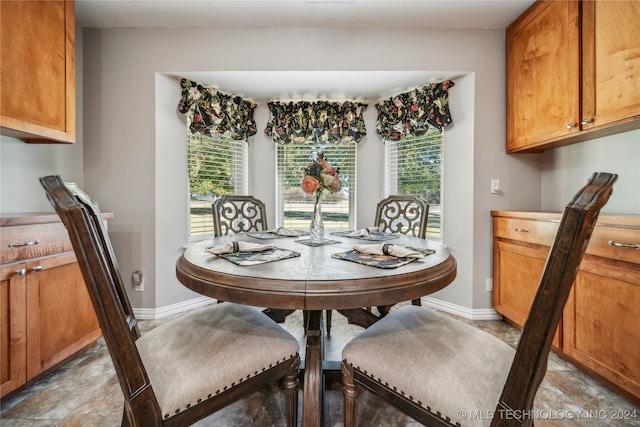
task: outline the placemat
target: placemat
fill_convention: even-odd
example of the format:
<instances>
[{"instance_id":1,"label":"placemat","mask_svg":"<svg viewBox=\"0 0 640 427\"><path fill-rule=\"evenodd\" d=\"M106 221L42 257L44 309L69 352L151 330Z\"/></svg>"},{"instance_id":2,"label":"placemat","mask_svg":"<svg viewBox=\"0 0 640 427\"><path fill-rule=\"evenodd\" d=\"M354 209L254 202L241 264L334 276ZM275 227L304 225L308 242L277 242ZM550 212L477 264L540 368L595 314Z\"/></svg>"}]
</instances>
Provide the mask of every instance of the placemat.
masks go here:
<instances>
[{"instance_id":1,"label":"placemat","mask_svg":"<svg viewBox=\"0 0 640 427\"><path fill-rule=\"evenodd\" d=\"M247 233L247 235L258 239L268 239L297 237L305 236L310 234L309 231L301 230L294 230L300 235L296 236L292 236L280 235L270 231L266 231L254 232Z\"/></svg>"},{"instance_id":2,"label":"placemat","mask_svg":"<svg viewBox=\"0 0 640 427\"><path fill-rule=\"evenodd\" d=\"M392 256L364 254L354 249L350 251L333 254L332 257L338 259L354 262L379 268L390 269L396 268L411 263L419 258L400 258ZM418 251L422 253L426 256L435 253L435 251L431 249L411 248L410 249Z\"/></svg>"},{"instance_id":3,"label":"placemat","mask_svg":"<svg viewBox=\"0 0 640 427\"><path fill-rule=\"evenodd\" d=\"M235 264L242 266L256 265L276 261L300 256L299 252L278 248L275 248L264 251L256 252L239 252L223 254L219 256Z\"/></svg>"},{"instance_id":4,"label":"placemat","mask_svg":"<svg viewBox=\"0 0 640 427\"><path fill-rule=\"evenodd\" d=\"M347 237L355 239L360 239L374 241L381 241L393 239L397 238L399 235L395 233L373 232L368 234L364 236L350 236L350 233L356 230L351 230L347 231L343 231L333 232L329 234L338 236Z\"/></svg>"},{"instance_id":5,"label":"placemat","mask_svg":"<svg viewBox=\"0 0 640 427\"><path fill-rule=\"evenodd\" d=\"M310 239L301 239L299 240L295 240L296 243L300 243L303 244L310 246L319 246L339 243L341 242L336 240L324 239L323 241L319 242L315 242Z\"/></svg>"}]
</instances>

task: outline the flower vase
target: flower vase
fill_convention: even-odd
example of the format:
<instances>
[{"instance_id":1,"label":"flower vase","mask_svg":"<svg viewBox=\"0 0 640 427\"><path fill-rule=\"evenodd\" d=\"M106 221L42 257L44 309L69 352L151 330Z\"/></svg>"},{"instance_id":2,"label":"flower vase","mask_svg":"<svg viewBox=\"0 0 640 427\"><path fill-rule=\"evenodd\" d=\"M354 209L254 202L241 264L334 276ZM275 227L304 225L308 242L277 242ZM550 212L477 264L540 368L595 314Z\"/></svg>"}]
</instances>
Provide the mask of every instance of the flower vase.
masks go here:
<instances>
[{"instance_id":1,"label":"flower vase","mask_svg":"<svg viewBox=\"0 0 640 427\"><path fill-rule=\"evenodd\" d=\"M313 212L313 214L310 226L310 239L312 242L319 243L324 241L324 225L322 220L321 205L322 197L322 193L320 190L316 195Z\"/></svg>"}]
</instances>

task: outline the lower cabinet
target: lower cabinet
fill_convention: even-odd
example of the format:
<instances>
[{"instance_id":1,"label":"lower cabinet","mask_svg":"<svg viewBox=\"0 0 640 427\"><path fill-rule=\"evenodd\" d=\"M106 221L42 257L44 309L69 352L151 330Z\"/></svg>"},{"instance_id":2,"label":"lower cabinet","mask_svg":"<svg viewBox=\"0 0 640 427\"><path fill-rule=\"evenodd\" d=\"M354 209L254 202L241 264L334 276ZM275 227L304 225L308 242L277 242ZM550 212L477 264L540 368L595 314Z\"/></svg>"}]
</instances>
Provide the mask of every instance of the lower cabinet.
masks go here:
<instances>
[{"instance_id":1,"label":"lower cabinet","mask_svg":"<svg viewBox=\"0 0 640 427\"><path fill-rule=\"evenodd\" d=\"M571 292L553 343L554 351L635 403L640 405L640 331L638 320L640 316L640 249L640 216L624 216L600 215ZM524 325L561 217L559 213L499 211L492 211L494 230L494 308L509 322L520 327Z\"/></svg>"},{"instance_id":2,"label":"lower cabinet","mask_svg":"<svg viewBox=\"0 0 640 427\"><path fill-rule=\"evenodd\" d=\"M55 215L34 217L2 218L0 260L0 396L4 396L93 343L102 335L99 325L70 241L65 237L66 231ZM52 223L27 224L29 220L34 220L41 221L45 219Z\"/></svg>"}]
</instances>

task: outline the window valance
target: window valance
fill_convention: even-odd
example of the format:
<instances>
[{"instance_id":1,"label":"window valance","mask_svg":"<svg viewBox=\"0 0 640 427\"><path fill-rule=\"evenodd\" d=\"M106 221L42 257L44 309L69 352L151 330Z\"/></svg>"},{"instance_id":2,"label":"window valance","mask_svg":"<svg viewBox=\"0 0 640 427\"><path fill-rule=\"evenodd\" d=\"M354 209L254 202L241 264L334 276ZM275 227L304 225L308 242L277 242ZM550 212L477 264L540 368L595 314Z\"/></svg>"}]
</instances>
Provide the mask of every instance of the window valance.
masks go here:
<instances>
[{"instance_id":1,"label":"window valance","mask_svg":"<svg viewBox=\"0 0 640 427\"><path fill-rule=\"evenodd\" d=\"M253 116L256 104L239 96L223 92L213 87L207 87L187 79L181 79L182 97L178 106L178 110L189 117L189 132L211 136L219 136L226 137L236 140L246 140L251 136L256 134L256 124Z\"/></svg>"},{"instance_id":2,"label":"window valance","mask_svg":"<svg viewBox=\"0 0 640 427\"><path fill-rule=\"evenodd\" d=\"M368 105L353 101L340 102L324 101L275 102L268 102L270 114L269 121L264 132L276 143L280 144L301 143L310 140L320 144L358 142L366 135L365 123L362 114Z\"/></svg>"},{"instance_id":3,"label":"window valance","mask_svg":"<svg viewBox=\"0 0 640 427\"><path fill-rule=\"evenodd\" d=\"M448 89L455 85L452 81L446 80L439 83L433 83L392 97L376 104L378 115L376 126L376 132L385 140L397 141L409 136L423 136L431 126L441 131L445 127L452 124L448 101Z\"/></svg>"}]
</instances>

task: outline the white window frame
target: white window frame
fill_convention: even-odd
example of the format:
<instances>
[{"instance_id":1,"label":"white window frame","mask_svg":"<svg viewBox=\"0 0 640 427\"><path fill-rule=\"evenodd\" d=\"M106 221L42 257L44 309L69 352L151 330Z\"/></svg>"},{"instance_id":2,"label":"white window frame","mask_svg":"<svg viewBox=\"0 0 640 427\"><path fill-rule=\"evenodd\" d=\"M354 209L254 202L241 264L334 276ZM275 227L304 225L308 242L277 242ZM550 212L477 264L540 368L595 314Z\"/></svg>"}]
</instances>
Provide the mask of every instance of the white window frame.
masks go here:
<instances>
[{"instance_id":1,"label":"white window frame","mask_svg":"<svg viewBox=\"0 0 640 427\"><path fill-rule=\"evenodd\" d=\"M444 167L444 133L432 128L424 136L412 138L405 138L399 141L385 141L384 168L384 197L397 194L417 194L423 197L429 204L429 220L427 232L427 238L441 241L443 228L442 215L443 207L442 202ZM423 163L420 167L439 168L439 191L437 195L429 191L427 182L424 182L424 186L421 190L403 191L401 182L402 178L398 176L400 160L409 157L404 153L399 152L404 149L423 149L431 151L430 160ZM407 176L420 177L420 170L408 171Z\"/></svg>"},{"instance_id":2,"label":"white window frame","mask_svg":"<svg viewBox=\"0 0 640 427\"><path fill-rule=\"evenodd\" d=\"M344 196L343 201L347 206L336 206L331 202L336 196L325 190L323 197L322 209L325 226L328 230L341 230L354 229L356 222L356 198L357 190L356 186L357 168L357 148L356 143L319 145L311 142L300 144L280 144L276 145L275 161L276 165L276 211L275 215L276 221L276 226L283 226L295 229L308 229L313 205L313 197L302 193L300 184L304 174L304 168L312 159L314 152L323 152L327 161L334 167L340 167L341 161L337 160L335 150L348 150L347 163L352 172L346 173L344 166L340 173L343 184L343 188L339 194ZM300 200L300 210L304 211L309 217L295 221L285 214L290 211L289 198L283 184L288 178L296 183L289 188L295 190L300 189L294 197ZM305 151L301 156L298 152L299 166L294 170L284 170L283 159L288 150ZM335 222L325 217L337 209L348 215L348 221ZM344 155L339 156L344 162Z\"/></svg>"},{"instance_id":3,"label":"white window frame","mask_svg":"<svg viewBox=\"0 0 640 427\"><path fill-rule=\"evenodd\" d=\"M209 237L214 234L211 206L216 198L226 194L248 195L248 143L243 140L239 141L221 137L212 137L199 134L188 133L187 146L188 172L188 197L187 206L189 218L187 228L189 240ZM199 165L206 168L211 168L210 173L199 177L197 181L204 181L202 188L215 188L219 190L202 194L191 194L195 177L191 173L196 161L191 155L192 149L200 148L201 152ZM222 178L215 172L223 169L228 166L231 170L230 177L230 184L223 186L214 184ZM226 151L228 156L218 156L219 150ZM205 147L208 142L213 147Z\"/></svg>"}]
</instances>

